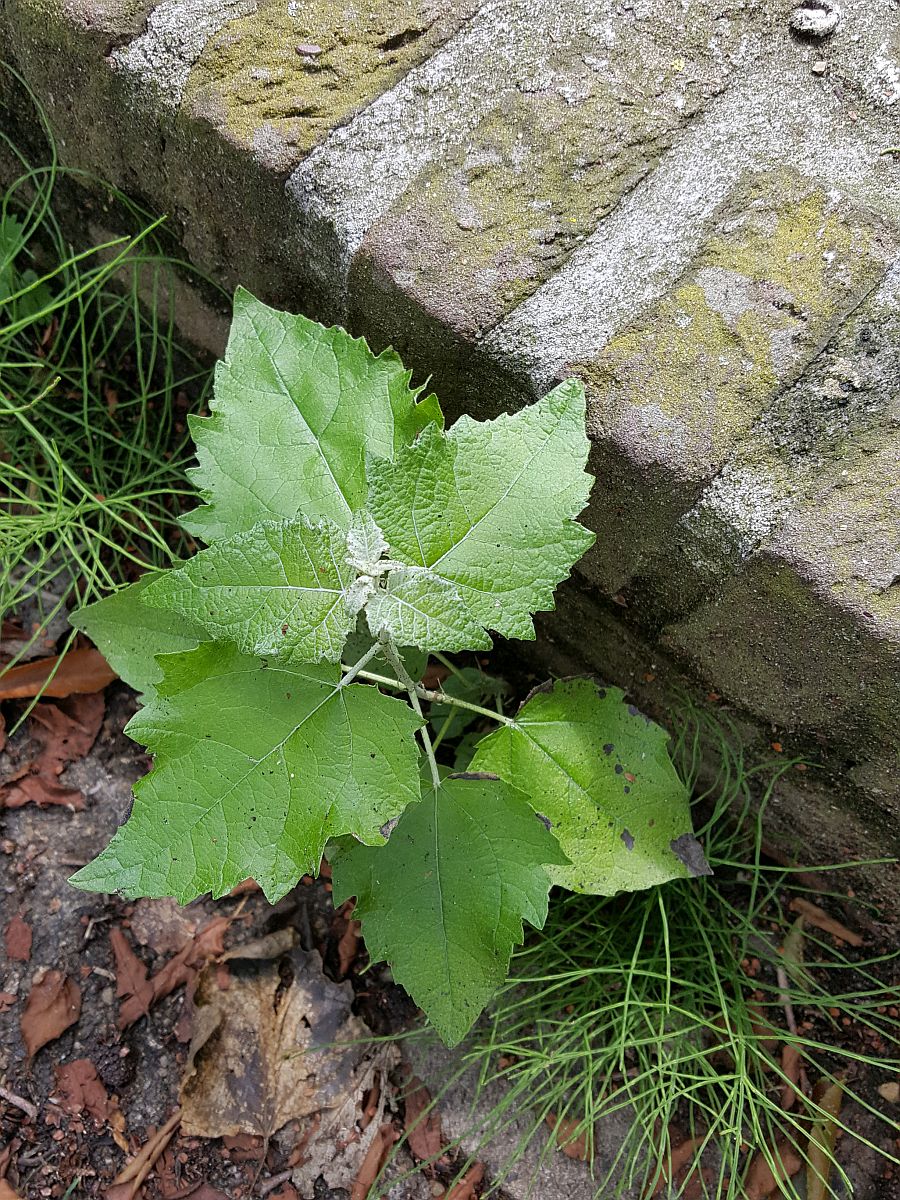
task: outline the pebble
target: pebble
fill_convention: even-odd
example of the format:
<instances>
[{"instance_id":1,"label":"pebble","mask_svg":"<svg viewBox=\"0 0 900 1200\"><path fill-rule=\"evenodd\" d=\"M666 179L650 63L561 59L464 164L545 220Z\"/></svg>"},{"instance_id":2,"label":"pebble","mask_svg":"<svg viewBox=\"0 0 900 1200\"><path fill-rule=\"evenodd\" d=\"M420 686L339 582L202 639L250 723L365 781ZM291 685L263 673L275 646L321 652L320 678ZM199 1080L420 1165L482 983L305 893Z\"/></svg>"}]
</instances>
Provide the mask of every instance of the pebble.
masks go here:
<instances>
[{"instance_id":1,"label":"pebble","mask_svg":"<svg viewBox=\"0 0 900 1200\"><path fill-rule=\"evenodd\" d=\"M835 31L841 21L841 12L839 6L831 0L808 0L794 9L789 21L791 29L798 34L822 39Z\"/></svg>"},{"instance_id":2,"label":"pebble","mask_svg":"<svg viewBox=\"0 0 900 1200\"><path fill-rule=\"evenodd\" d=\"M814 75L820 76L824 75L827 69L827 63L823 60L817 60L812 65L811 70Z\"/></svg>"}]
</instances>

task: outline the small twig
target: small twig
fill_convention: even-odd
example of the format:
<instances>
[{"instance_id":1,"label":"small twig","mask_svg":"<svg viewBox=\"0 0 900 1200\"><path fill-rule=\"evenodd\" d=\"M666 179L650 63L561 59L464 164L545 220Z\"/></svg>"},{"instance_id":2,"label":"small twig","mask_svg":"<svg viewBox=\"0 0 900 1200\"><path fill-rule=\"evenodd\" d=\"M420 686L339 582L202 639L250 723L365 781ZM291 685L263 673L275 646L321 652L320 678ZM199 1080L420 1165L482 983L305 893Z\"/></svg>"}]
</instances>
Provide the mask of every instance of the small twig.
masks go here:
<instances>
[{"instance_id":1,"label":"small twig","mask_svg":"<svg viewBox=\"0 0 900 1200\"><path fill-rule=\"evenodd\" d=\"M797 1025L790 997L790 986L786 969L780 963L776 968L776 973L779 989L779 1002L783 1008L788 1027L792 1035L796 1037L798 1033Z\"/></svg>"},{"instance_id":2,"label":"small twig","mask_svg":"<svg viewBox=\"0 0 900 1200\"><path fill-rule=\"evenodd\" d=\"M260 1185L258 1190L261 1197L266 1195L281 1184L290 1180L293 1173L293 1169L287 1169L270 1178Z\"/></svg>"},{"instance_id":3,"label":"small twig","mask_svg":"<svg viewBox=\"0 0 900 1200\"><path fill-rule=\"evenodd\" d=\"M36 1120L38 1113L36 1106L29 1101L6 1088L0 1084L0 1096L15 1107L19 1109L27 1115L31 1121Z\"/></svg>"}]
</instances>

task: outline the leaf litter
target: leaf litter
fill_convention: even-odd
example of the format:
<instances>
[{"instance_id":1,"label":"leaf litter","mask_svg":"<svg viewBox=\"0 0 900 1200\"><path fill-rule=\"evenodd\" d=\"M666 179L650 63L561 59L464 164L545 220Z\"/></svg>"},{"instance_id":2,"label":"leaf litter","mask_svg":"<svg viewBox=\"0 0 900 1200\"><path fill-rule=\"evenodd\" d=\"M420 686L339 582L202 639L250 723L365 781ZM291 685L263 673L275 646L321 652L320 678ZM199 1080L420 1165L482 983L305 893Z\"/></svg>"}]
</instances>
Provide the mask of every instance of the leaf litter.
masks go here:
<instances>
[{"instance_id":1,"label":"leaf litter","mask_svg":"<svg viewBox=\"0 0 900 1200\"><path fill-rule=\"evenodd\" d=\"M60 777L67 766L86 755L94 743L103 721L106 704L101 693L72 696L61 704L37 703L29 716L29 732L37 748L0 783L0 806L12 809L31 803L41 807L58 804L77 812L84 808L84 797L81 791L60 782Z\"/></svg>"}]
</instances>

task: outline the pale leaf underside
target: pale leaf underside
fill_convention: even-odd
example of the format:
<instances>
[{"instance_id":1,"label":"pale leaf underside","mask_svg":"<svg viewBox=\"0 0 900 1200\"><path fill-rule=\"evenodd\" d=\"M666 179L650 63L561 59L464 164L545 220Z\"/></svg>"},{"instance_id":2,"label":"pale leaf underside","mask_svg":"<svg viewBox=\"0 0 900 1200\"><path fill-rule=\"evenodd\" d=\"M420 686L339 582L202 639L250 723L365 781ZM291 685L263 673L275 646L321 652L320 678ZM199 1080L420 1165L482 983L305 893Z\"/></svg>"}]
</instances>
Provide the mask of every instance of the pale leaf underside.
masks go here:
<instances>
[{"instance_id":1,"label":"pale leaf underside","mask_svg":"<svg viewBox=\"0 0 900 1200\"><path fill-rule=\"evenodd\" d=\"M326 328L306 318L272 309L243 289L238 289L225 359L217 367L211 417L190 420L200 463L191 476L207 503L193 512L183 524L207 542L245 530L264 519L292 518L303 513L311 522L326 518L347 529L353 512L365 504L366 490L365 455L391 458L429 423L443 421L435 395L419 400L419 391L409 387L410 375L391 349L375 356L363 340L352 338L342 328Z\"/></svg>"}]
</instances>

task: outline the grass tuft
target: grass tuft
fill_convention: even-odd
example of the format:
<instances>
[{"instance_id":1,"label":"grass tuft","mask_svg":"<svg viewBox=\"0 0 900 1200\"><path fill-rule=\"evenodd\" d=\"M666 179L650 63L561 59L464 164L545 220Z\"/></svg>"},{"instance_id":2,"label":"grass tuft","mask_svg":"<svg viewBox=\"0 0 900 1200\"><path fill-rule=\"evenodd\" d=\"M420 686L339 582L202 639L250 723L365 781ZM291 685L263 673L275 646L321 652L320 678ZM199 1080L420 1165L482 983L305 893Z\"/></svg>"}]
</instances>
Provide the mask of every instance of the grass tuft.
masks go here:
<instances>
[{"instance_id":1,"label":"grass tuft","mask_svg":"<svg viewBox=\"0 0 900 1200\"><path fill-rule=\"evenodd\" d=\"M872 1099L867 1072L882 1081L896 1076L900 1033L890 972L898 955L865 955L807 927L803 932L803 963L792 961L790 935L797 918L789 900L802 894L819 905L846 898L846 891L808 893L804 870L767 865L762 852L762 822L767 801L786 766L749 768L728 728L689 710L678 741L676 759L695 796L695 823L715 875L613 898L557 895L547 925L514 957L511 980L459 1057L459 1070L447 1087L466 1074L474 1090L473 1119L460 1176L498 1135L515 1133L515 1148L491 1180L490 1194L530 1165L532 1195L541 1195L539 1169L551 1171L562 1144L590 1163L598 1197L678 1195L737 1200L755 1193L751 1178L765 1160L780 1182L779 1196L804 1197L807 1170L824 1185L823 1197L852 1194L850 1181L821 1133L810 1151L810 1135L817 1121L872 1150L875 1161L898 1162L890 1148L896 1127ZM798 1052L808 1086L785 1108L784 1048ZM820 1093L836 1079L843 1085L842 1117L828 1118ZM717 777L700 784L701 743L714 746ZM673 1151L689 1138L697 1143L677 1174L672 1168ZM802 1167L793 1179L784 1179L784 1166L796 1155ZM884 1138L867 1135L883 1121ZM556 1126L556 1144L546 1136Z\"/></svg>"},{"instance_id":2,"label":"grass tuft","mask_svg":"<svg viewBox=\"0 0 900 1200\"><path fill-rule=\"evenodd\" d=\"M66 627L62 618L74 599L83 604L111 591L150 566L168 565L185 545L177 520L191 492L183 472L192 455L185 410L203 406L212 380L207 364L176 337L173 295L178 278L197 273L172 253L161 225L121 193L82 172L60 167L47 125L48 164L35 167L7 134L0 132L5 155L20 169L0 199L0 582L0 615L28 613L30 635L8 667L33 654L36 640ZM104 192L137 232L76 253L69 243L55 211L56 192L63 177Z\"/></svg>"}]
</instances>

